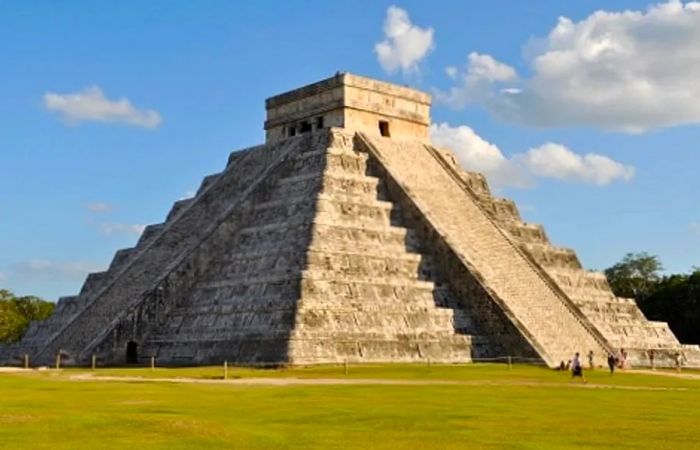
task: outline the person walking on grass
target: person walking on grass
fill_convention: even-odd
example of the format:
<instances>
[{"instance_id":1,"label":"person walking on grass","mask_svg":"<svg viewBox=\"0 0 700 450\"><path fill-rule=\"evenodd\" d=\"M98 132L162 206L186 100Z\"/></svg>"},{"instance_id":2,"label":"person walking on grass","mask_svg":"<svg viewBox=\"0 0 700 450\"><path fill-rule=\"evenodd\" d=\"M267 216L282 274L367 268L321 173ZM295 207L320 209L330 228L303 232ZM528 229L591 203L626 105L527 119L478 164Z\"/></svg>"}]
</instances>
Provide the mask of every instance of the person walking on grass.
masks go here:
<instances>
[{"instance_id":1,"label":"person walking on grass","mask_svg":"<svg viewBox=\"0 0 700 450\"><path fill-rule=\"evenodd\" d=\"M681 372L684 357L682 353L680 352L676 352L675 357L675 363L677 372Z\"/></svg>"},{"instance_id":2,"label":"person walking on grass","mask_svg":"<svg viewBox=\"0 0 700 450\"><path fill-rule=\"evenodd\" d=\"M617 361L616 360L615 356L611 353L609 353L608 356L607 361L611 377L614 373Z\"/></svg>"},{"instance_id":3,"label":"person walking on grass","mask_svg":"<svg viewBox=\"0 0 700 450\"><path fill-rule=\"evenodd\" d=\"M591 349L588 354L589 369L592 370L594 370L594 353Z\"/></svg>"},{"instance_id":4,"label":"person walking on grass","mask_svg":"<svg viewBox=\"0 0 700 450\"><path fill-rule=\"evenodd\" d=\"M572 373L572 382L575 377L580 377L584 383L588 382L583 374L583 369L581 361L580 355L577 351L572 361L571 367Z\"/></svg>"}]
</instances>

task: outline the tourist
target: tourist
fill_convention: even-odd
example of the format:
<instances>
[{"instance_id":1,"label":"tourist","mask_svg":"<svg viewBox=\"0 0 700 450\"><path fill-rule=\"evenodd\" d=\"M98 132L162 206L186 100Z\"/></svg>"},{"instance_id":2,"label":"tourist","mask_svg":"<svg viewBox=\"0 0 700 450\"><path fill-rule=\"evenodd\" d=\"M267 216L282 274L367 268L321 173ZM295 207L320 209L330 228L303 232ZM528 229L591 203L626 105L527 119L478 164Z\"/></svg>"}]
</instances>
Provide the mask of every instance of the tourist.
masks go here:
<instances>
[{"instance_id":1,"label":"tourist","mask_svg":"<svg viewBox=\"0 0 700 450\"><path fill-rule=\"evenodd\" d=\"M592 370L594 370L594 353L591 349L588 354L589 369Z\"/></svg>"},{"instance_id":2,"label":"tourist","mask_svg":"<svg viewBox=\"0 0 700 450\"><path fill-rule=\"evenodd\" d=\"M583 369L579 353L577 352L573 358L571 367L572 373L572 382L575 377L580 377L584 383L588 382L583 374Z\"/></svg>"},{"instance_id":3,"label":"tourist","mask_svg":"<svg viewBox=\"0 0 700 450\"><path fill-rule=\"evenodd\" d=\"M650 361L650 365L652 370L655 370L655 353L654 349L650 349L648 352L648 356Z\"/></svg>"},{"instance_id":4,"label":"tourist","mask_svg":"<svg viewBox=\"0 0 700 450\"><path fill-rule=\"evenodd\" d=\"M611 377L614 373L615 368L616 364L617 363L616 358L613 354L614 353L609 353L607 360L608 365L610 372Z\"/></svg>"},{"instance_id":5,"label":"tourist","mask_svg":"<svg viewBox=\"0 0 700 450\"><path fill-rule=\"evenodd\" d=\"M681 372L681 370L683 362L683 354L680 352L676 352L675 357L676 370L679 372Z\"/></svg>"},{"instance_id":6,"label":"tourist","mask_svg":"<svg viewBox=\"0 0 700 450\"><path fill-rule=\"evenodd\" d=\"M618 367L621 369L625 369L626 367L626 359L627 355L623 347L620 350L620 354L618 362Z\"/></svg>"}]
</instances>

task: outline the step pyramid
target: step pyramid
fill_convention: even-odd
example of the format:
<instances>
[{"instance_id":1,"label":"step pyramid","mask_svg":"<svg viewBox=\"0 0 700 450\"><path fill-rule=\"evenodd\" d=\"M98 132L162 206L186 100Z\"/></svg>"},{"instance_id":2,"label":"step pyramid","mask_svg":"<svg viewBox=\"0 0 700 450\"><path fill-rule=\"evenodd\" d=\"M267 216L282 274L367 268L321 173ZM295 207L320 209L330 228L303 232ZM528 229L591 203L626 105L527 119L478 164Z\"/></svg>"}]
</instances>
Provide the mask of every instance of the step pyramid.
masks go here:
<instances>
[{"instance_id":1,"label":"step pyramid","mask_svg":"<svg viewBox=\"0 0 700 450\"><path fill-rule=\"evenodd\" d=\"M266 144L232 153L223 172L206 177L194 198L176 202L164 223L148 226L134 248L117 251L107 271L89 275L79 295L60 299L53 317L32 324L19 345L0 349L0 358L10 362L28 353L35 364L48 364L60 354L64 364L85 364L95 355L104 363L144 362L154 356L162 364L218 364L225 360L241 364L298 364L407 361L466 362L481 358L520 357L554 366L578 353L592 352L601 364L607 353L625 347L634 365L647 364L647 352L654 348L659 364L670 364L681 351L690 364L700 364L700 349L679 344L666 324L646 320L633 301L614 297L603 275L583 270L573 251L553 246L540 226L523 223L513 202L493 197L483 176L461 169L450 150L435 148L428 139L430 97L418 91L349 74L341 74L267 100Z\"/></svg>"}]
</instances>

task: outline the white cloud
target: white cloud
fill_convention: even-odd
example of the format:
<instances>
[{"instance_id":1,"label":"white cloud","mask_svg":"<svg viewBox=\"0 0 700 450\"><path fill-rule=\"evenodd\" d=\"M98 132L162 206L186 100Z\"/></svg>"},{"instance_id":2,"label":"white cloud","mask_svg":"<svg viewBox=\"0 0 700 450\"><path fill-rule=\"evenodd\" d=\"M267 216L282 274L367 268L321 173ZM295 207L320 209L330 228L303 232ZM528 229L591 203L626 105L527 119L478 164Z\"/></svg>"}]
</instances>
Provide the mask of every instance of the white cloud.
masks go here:
<instances>
[{"instance_id":1,"label":"white cloud","mask_svg":"<svg viewBox=\"0 0 700 450\"><path fill-rule=\"evenodd\" d=\"M117 100L111 100L105 97L101 89L95 85L74 94L59 94L48 92L44 95L44 104L48 110L59 114L68 123L75 124L85 121L93 121L107 123L118 123L147 128L157 128L163 120L157 111L148 109L140 110L134 107L129 100L123 97Z\"/></svg>"},{"instance_id":2,"label":"white cloud","mask_svg":"<svg viewBox=\"0 0 700 450\"><path fill-rule=\"evenodd\" d=\"M375 45L374 49L380 64L387 73L394 73L398 70L408 73L417 72L419 64L434 46L432 28L421 28L412 24L408 12L396 6L390 6L387 11L387 15L384 24L385 39Z\"/></svg>"},{"instance_id":3,"label":"white cloud","mask_svg":"<svg viewBox=\"0 0 700 450\"><path fill-rule=\"evenodd\" d=\"M605 156L593 153L579 155L561 144L547 143L537 148L531 149L524 153L518 153L509 158L494 144L483 139L469 127L464 125L453 127L446 123L431 125L430 132L431 141L438 146L452 150L465 170L483 172L491 185L498 189L505 186L520 187L528 187L534 178L550 178L565 181L602 186L619 180L628 181L634 176L634 168L615 161Z\"/></svg>"},{"instance_id":4,"label":"white cloud","mask_svg":"<svg viewBox=\"0 0 700 450\"><path fill-rule=\"evenodd\" d=\"M109 223L100 223L99 226L100 233L106 236L110 236L114 235L123 234L140 236L143 232L145 228L145 225L139 224L110 223Z\"/></svg>"},{"instance_id":5,"label":"white cloud","mask_svg":"<svg viewBox=\"0 0 700 450\"><path fill-rule=\"evenodd\" d=\"M686 124L700 123L700 2L671 1L650 6L646 11L630 11L616 12L598 11L577 22L562 16L546 38L530 41L525 53L532 76L523 80L506 80L510 85L498 90L481 83L477 92L464 92L469 83L460 83L438 99L458 108L476 100L496 114L507 119L534 126L590 126L635 133L657 128Z\"/></svg>"},{"instance_id":6,"label":"white cloud","mask_svg":"<svg viewBox=\"0 0 700 450\"><path fill-rule=\"evenodd\" d=\"M445 67L445 72L449 78L453 78L452 79L456 78L457 74L458 74L458 70L456 67L452 66L447 66L449 67Z\"/></svg>"},{"instance_id":7,"label":"white cloud","mask_svg":"<svg viewBox=\"0 0 700 450\"><path fill-rule=\"evenodd\" d=\"M453 151L461 164L466 170L484 173L488 177L488 181L496 187L505 186L525 186L527 181L521 171L508 160L497 146L485 140L475 133L473 129L464 125L453 127L446 123L432 124L430 128L430 138L437 146L444 147Z\"/></svg>"},{"instance_id":8,"label":"white cloud","mask_svg":"<svg viewBox=\"0 0 700 450\"><path fill-rule=\"evenodd\" d=\"M615 161L605 156L593 153L582 155L577 154L561 144L547 143L539 147L531 149L525 153L516 156L517 161L535 176L570 181L576 181L589 184L606 185L617 180L629 181L634 175L634 168Z\"/></svg>"},{"instance_id":9,"label":"white cloud","mask_svg":"<svg viewBox=\"0 0 700 450\"><path fill-rule=\"evenodd\" d=\"M445 69L449 77L460 82L447 92L435 91L437 100L447 104L456 109L462 108L471 103L480 102L486 102L491 93L494 84L499 85L508 82L514 82L518 78L515 69L503 63L495 60L492 56L473 52L468 55L468 61L462 73L455 67L450 66Z\"/></svg>"},{"instance_id":10,"label":"white cloud","mask_svg":"<svg viewBox=\"0 0 700 450\"><path fill-rule=\"evenodd\" d=\"M113 210L113 206L107 203L101 202L91 202L93 203L89 203L85 206L88 211L92 213L104 213L109 212Z\"/></svg>"},{"instance_id":11,"label":"white cloud","mask_svg":"<svg viewBox=\"0 0 700 450\"><path fill-rule=\"evenodd\" d=\"M471 52L468 57L467 78L475 80L485 80L491 82L503 82L517 80L517 75L515 69L494 59L493 56Z\"/></svg>"},{"instance_id":12,"label":"white cloud","mask_svg":"<svg viewBox=\"0 0 700 450\"><path fill-rule=\"evenodd\" d=\"M16 263L13 267L14 272L21 278L36 279L46 280L51 279L74 280L78 281L84 279L87 274L92 272L96 272L105 269L95 264L83 262L69 262L53 261L45 259L33 259Z\"/></svg>"}]
</instances>

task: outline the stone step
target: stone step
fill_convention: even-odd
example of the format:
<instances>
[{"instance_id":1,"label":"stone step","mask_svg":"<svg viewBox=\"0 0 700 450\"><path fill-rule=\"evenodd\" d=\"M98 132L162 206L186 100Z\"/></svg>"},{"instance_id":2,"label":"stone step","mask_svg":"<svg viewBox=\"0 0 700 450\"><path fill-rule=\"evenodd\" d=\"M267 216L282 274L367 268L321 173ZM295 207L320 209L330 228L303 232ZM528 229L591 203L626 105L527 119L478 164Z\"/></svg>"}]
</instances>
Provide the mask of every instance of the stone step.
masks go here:
<instances>
[{"instance_id":1,"label":"stone step","mask_svg":"<svg viewBox=\"0 0 700 450\"><path fill-rule=\"evenodd\" d=\"M292 271L282 271L270 272L256 276L247 275L239 277L231 277L221 280L213 280L203 281L197 284L197 289L214 289L237 288L247 285L251 287L258 286L290 284L299 283L303 273ZM265 294L270 295L271 293Z\"/></svg>"},{"instance_id":2,"label":"stone step","mask_svg":"<svg viewBox=\"0 0 700 450\"><path fill-rule=\"evenodd\" d=\"M293 247L289 246L275 248L255 247L251 246L245 250L233 252L221 259L215 268L209 273L220 279L283 270L299 270L306 268L315 270L336 271L349 274L357 273L372 276L404 276L411 279L419 277L425 278L429 276L432 270L431 258L408 252L404 249L393 251L376 247L363 249L367 251L361 252L356 248L339 250L332 247L323 247L315 244L306 249L301 245Z\"/></svg>"},{"instance_id":3,"label":"stone step","mask_svg":"<svg viewBox=\"0 0 700 450\"><path fill-rule=\"evenodd\" d=\"M310 238L310 247L339 252L347 251L369 253L385 250L394 253L415 253L419 243L414 231L385 224L375 224L368 226L362 223L340 223L322 218L315 218L313 224L309 218L299 216L288 220L252 225L241 230L234 243L234 247L239 253L254 250L274 251L280 249L296 250L302 252Z\"/></svg>"},{"instance_id":4,"label":"stone step","mask_svg":"<svg viewBox=\"0 0 700 450\"><path fill-rule=\"evenodd\" d=\"M498 222L500 227L504 229L514 241L521 243L544 244L548 244L549 241L543 228L541 225L526 223L521 221L511 220L503 220Z\"/></svg>"},{"instance_id":5,"label":"stone step","mask_svg":"<svg viewBox=\"0 0 700 450\"><path fill-rule=\"evenodd\" d=\"M418 280L412 280L401 278L354 276L350 277L336 276L332 273L316 272L312 274L305 272L301 282L301 297L305 301L314 299L340 302L361 302L371 303L385 299L389 301L408 302L416 301L423 302L427 299L432 298L435 288L433 282Z\"/></svg>"},{"instance_id":6,"label":"stone step","mask_svg":"<svg viewBox=\"0 0 700 450\"><path fill-rule=\"evenodd\" d=\"M224 334L234 329L236 332L251 331L263 332L267 329L292 329L296 312L292 309L285 309L263 310L244 313L226 314L187 314L179 315L175 314L170 317L165 325L159 328L159 333L166 334L180 334L185 335L189 333L205 334L218 333Z\"/></svg>"},{"instance_id":7,"label":"stone step","mask_svg":"<svg viewBox=\"0 0 700 450\"><path fill-rule=\"evenodd\" d=\"M545 270L563 287L567 287L591 289L611 293L607 279L603 273L590 271L584 269L564 268L549 267Z\"/></svg>"},{"instance_id":8,"label":"stone step","mask_svg":"<svg viewBox=\"0 0 700 450\"><path fill-rule=\"evenodd\" d=\"M125 249L121 249L116 252L111 262L108 270L114 272L118 271L120 267L122 267L133 254L135 253L136 249L134 248L127 248Z\"/></svg>"},{"instance_id":9,"label":"stone step","mask_svg":"<svg viewBox=\"0 0 700 450\"><path fill-rule=\"evenodd\" d=\"M362 285L399 287L404 286L431 290L435 289L435 283L430 281L408 278L401 274L394 276L390 275L374 276L369 275L340 273L333 271L321 270L314 268L308 268L302 272L302 286L305 282L320 283L322 282L340 285L353 284Z\"/></svg>"},{"instance_id":10,"label":"stone step","mask_svg":"<svg viewBox=\"0 0 700 450\"><path fill-rule=\"evenodd\" d=\"M379 254L376 248L373 254L340 252L336 252L314 248L308 252L306 262L307 270L328 272L331 277L335 274L346 276L392 277L411 279L425 279L430 276L432 269L432 261L428 258L417 254L407 253L392 253L384 255Z\"/></svg>"},{"instance_id":11,"label":"stone step","mask_svg":"<svg viewBox=\"0 0 700 450\"><path fill-rule=\"evenodd\" d=\"M193 334L183 333L179 335L173 334L155 334L148 337L144 346L156 344L195 344L197 348L205 347L209 344L216 343L237 344L242 341L251 340L266 341L278 339L286 339L289 334L289 329L267 329L262 332L251 332L245 331L241 332L228 329L225 334L219 333Z\"/></svg>"},{"instance_id":12,"label":"stone step","mask_svg":"<svg viewBox=\"0 0 700 450\"><path fill-rule=\"evenodd\" d=\"M484 195L477 197L482 208L494 219L498 221L517 221L521 220L518 210L515 204L512 200Z\"/></svg>"},{"instance_id":13,"label":"stone step","mask_svg":"<svg viewBox=\"0 0 700 450\"><path fill-rule=\"evenodd\" d=\"M581 265L575 253L572 249L557 247L550 244L521 244L521 247L535 259L538 263L544 267L552 267L563 268L582 269Z\"/></svg>"},{"instance_id":14,"label":"stone step","mask_svg":"<svg viewBox=\"0 0 700 450\"><path fill-rule=\"evenodd\" d=\"M215 173L204 177L197 191L197 195L201 194L201 193L214 183L215 181L221 177L222 173Z\"/></svg>"},{"instance_id":15,"label":"stone step","mask_svg":"<svg viewBox=\"0 0 700 450\"><path fill-rule=\"evenodd\" d=\"M309 310L301 309L297 311L296 328L302 327L305 332L310 332L317 329L326 332L337 330L345 332L370 333L379 333L383 332L387 334L405 332L445 332L450 334L454 332L454 324L452 311L445 309L433 308L426 311L417 311L385 310L381 315L374 311L345 311L333 309L320 309L314 308Z\"/></svg>"},{"instance_id":16,"label":"stone step","mask_svg":"<svg viewBox=\"0 0 700 450\"><path fill-rule=\"evenodd\" d=\"M317 172L325 170L331 170L335 171L362 175L366 173L367 169L367 156L363 154L354 152L350 152L333 148L301 153L292 163L292 170L297 173L306 173Z\"/></svg>"},{"instance_id":17,"label":"stone step","mask_svg":"<svg viewBox=\"0 0 700 450\"><path fill-rule=\"evenodd\" d=\"M80 297L87 297L93 294L102 287L108 276L109 272L105 271L101 272L97 272L88 274L80 292Z\"/></svg>"},{"instance_id":18,"label":"stone step","mask_svg":"<svg viewBox=\"0 0 700 450\"><path fill-rule=\"evenodd\" d=\"M332 223L337 222L348 224L368 225L372 226L383 225L391 225L399 222L400 212L392 203L383 201L375 200L371 202L347 201L340 201L322 194L318 198L316 213L316 217L323 221L327 221Z\"/></svg>"},{"instance_id":19,"label":"stone step","mask_svg":"<svg viewBox=\"0 0 700 450\"><path fill-rule=\"evenodd\" d=\"M317 218L314 224L312 238L312 246L318 245L340 249L354 248L360 251L368 251L370 247L381 248L391 251L398 249L414 252L419 245L418 238L413 230L391 225L381 224L364 224L342 223L327 221Z\"/></svg>"},{"instance_id":20,"label":"stone step","mask_svg":"<svg viewBox=\"0 0 700 450\"><path fill-rule=\"evenodd\" d=\"M138 248L143 248L149 244L156 236L162 232L165 227L164 223L155 224L147 225L141 235L136 246Z\"/></svg>"},{"instance_id":21,"label":"stone step","mask_svg":"<svg viewBox=\"0 0 700 450\"><path fill-rule=\"evenodd\" d=\"M187 199L182 199L175 202L172 207L169 213L168 213L166 221L168 222L173 221L175 217L194 201L194 198L185 198Z\"/></svg>"}]
</instances>

